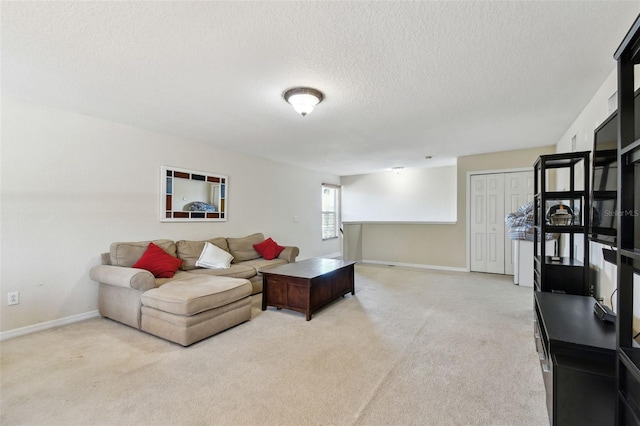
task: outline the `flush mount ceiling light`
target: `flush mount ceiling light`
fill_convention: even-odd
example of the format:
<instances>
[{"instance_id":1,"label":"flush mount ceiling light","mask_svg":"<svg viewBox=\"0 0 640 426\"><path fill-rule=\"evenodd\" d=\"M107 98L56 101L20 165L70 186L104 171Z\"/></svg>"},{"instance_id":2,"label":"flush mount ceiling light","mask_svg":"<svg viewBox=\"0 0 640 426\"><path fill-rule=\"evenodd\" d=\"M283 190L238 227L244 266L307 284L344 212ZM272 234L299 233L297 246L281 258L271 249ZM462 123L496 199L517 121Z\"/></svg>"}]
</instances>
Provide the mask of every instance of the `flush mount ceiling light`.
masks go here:
<instances>
[{"instance_id":1,"label":"flush mount ceiling light","mask_svg":"<svg viewBox=\"0 0 640 426\"><path fill-rule=\"evenodd\" d=\"M403 171L404 167L400 166L395 166L397 167L392 167L392 171L396 172L395 173L395 174L399 174Z\"/></svg>"},{"instance_id":2,"label":"flush mount ceiling light","mask_svg":"<svg viewBox=\"0 0 640 426\"><path fill-rule=\"evenodd\" d=\"M306 87L298 87L287 90L283 95L284 99L300 114L304 116L313 111L314 107L323 100L323 94L319 91L315 89Z\"/></svg>"}]
</instances>

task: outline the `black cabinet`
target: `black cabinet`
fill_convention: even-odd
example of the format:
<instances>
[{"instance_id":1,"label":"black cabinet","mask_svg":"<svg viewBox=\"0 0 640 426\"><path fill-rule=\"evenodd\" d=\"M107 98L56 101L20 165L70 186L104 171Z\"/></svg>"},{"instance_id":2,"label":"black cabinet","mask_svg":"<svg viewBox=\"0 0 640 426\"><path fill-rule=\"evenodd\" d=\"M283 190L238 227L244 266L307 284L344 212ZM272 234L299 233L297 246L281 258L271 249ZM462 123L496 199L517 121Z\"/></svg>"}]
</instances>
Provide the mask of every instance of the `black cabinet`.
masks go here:
<instances>
[{"instance_id":1,"label":"black cabinet","mask_svg":"<svg viewBox=\"0 0 640 426\"><path fill-rule=\"evenodd\" d=\"M615 371L616 359L616 333L614 324L601 321L593 313L594 298L585 296L544 292L535 292L534 297L534 336L545 386L548 412L551 425L577 425L590 424L602 426L615 424L616 379Z\"/></svg>"},{"instance_id":2,"label":"black cabinet","mask_svg":"<svg viewBox=\"0 0 640 426\"><path fill-rule=\"evenodd\" d=\"M584 279L584 273L585 269L582 261L565 257L554 260L552 256L546 256L546 261L542 267L543 271L543 280L542 291L558 292L579 295L583 295L585 291Z\"/></svg>"},{"instance_id":3,"label":"black cabinet","mask_svg":"<svg viewBox=\"0 0 640 426\"><path fill-rule=\"evenodd\" d=\"M536 291L564 293L578 295L591 295L592 291L589 282L589 255L588 229L589 219L588 197L589 191L589 164L590 152L585 151L540 156L534 164L535 179L534 186L534 285ZM551 190L556 174L568 174L569 182L568 190ZM557 237L557 244L555 253L547 253L545 241L548 236Z\"/></svg>"}]
</instances>

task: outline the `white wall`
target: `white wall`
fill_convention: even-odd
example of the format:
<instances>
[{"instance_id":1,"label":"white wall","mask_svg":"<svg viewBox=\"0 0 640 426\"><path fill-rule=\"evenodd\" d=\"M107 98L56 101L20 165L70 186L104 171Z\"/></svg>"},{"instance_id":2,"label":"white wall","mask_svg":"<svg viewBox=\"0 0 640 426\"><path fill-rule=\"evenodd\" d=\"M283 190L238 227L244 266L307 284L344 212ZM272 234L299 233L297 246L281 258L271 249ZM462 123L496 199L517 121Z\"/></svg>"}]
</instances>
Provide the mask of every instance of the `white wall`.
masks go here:
<instances>
[{"instance_id":1,"label":"white wall","mask_svg":"<svg viewBox=\"0 0 640 426\"><path fill-rule=\"evenodd\" d=\"M342 222L354 221L361 222L371 221L390 222L456 222L456 166L441 167L418 169L405 169L399 175L392 171L379 173L342 177Z\"/></svg>"},{"instance_id":2,"label":"white wall","mask_svg":"<svg viewBox=\"0 0 640 426\"><path fill-rule=\"evenodd\" d=\"M2 98L2 107L0 192L1 196L0 247L0 306L1 330L5 331L94 311L97 307L97 285L87 277L89 269L100 262L100 253L108 251L111 242L163 238L176 239L204 239L220 236L240 237L255 232L262 232L283 245L297 245L300 249L300 259L340 253L340 240L321 241L321 182L339 184L339 177L320 173L219 149L194 142L77 114L36 106L13 99ZM159 222L160 168L162 164L229 175L228 222L164 223ZM20 291L20 305L7 306L7 292Z\"/></svg>"}]
</instances>

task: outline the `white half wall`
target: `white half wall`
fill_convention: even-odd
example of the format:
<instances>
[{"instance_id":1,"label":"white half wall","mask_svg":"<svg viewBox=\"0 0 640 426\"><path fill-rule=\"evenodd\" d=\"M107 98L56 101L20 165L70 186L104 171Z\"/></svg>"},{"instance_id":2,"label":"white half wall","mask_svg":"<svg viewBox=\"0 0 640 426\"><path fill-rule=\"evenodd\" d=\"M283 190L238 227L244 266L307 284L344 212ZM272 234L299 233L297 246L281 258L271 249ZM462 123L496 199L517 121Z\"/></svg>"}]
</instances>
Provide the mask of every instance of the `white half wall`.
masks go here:
<instances>
[{"instance_id":1,"label":"white half wall","mask_svg":"<svg viewBox=\"0 0 640 426\"><path fill-rule=\"evenodd\" d=\"M405 169L399 175L392 171L377 173L342 177L342 222L456 222L456 200L457 166L450 166L419 169Z\"/></svg>"},{"instance_id":2,"label":"white half wall","mask_svg":"<svg viewBox=\"0 0 640 426\"><path fill-rule=\"evenodd\" d=\"M299 259L340 253L341 240L321 241L321 183L339 184L339 177L215 148L207 145L91 117L34 105L14 99L2 98L2 112L0 175L0 331L17 329L94 312L97 308L97 284L88 278L89 268L100 263L100 254L108 251L111 242L158 239L204 239L220 236L239 237L261 231L283 245L297 245L301 250ZM159 218L160 169L162 165L205 171L229 176L228 222L160 223ZM7 292L20 291L20 305L7 306Z\"/></svg>"}]
</instances>

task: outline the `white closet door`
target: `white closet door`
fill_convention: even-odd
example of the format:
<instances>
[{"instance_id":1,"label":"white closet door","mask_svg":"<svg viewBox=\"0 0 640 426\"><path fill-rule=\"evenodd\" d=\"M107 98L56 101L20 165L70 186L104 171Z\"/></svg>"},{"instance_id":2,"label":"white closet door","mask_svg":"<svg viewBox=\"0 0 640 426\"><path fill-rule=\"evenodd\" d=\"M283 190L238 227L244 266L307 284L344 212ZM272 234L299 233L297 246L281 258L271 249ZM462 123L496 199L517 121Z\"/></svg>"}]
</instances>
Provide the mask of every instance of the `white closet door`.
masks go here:
<instances>
[{"instance_id":1,"label":"white closet door","mask_svg":"<svg viewBox=\"0 0 640 426\"><path fill-rule=\"evenodd\" d=\"M492 174L487 176L487 263L486 272L504 274L505 272L505 244L504 244L506 228L504 222L505 215L504 206L504 174Z\"/></svg>"},{"instance_id":2,"label":"white closet door","mask_svg":"<svg viewBox=\"0 0 640 426\"><path fill-rule=\"evenodd\" d=\"M533 184L533 171L528 171L524 172L505 173L505 215L512 212L516 212L521 206L530 201L533 201L533 193L534 189ZM505 274L510 275L514 275L514 263L516 259L514 257L513 242L509 239L508 232L505 232Z\"/></svg>"},{"instance_id":3,"label":"white closet door","mask_svg":"<svg viewBox=\"0 0 640 426\"><path fill-rule=\"evenodd\" d=\"M471 192L470 197L471 201L470 222L470 244L471 248L470 259L470 267L471 271L486 272L486 214L486 175L471 175Z\"/></svg>"},{"instance_id":4,"label":"white closet door","mask_svg":"<svg viewBox=\"0 0 640 426\"><path fill-rule=\"evenodd\" d=\"M470 225L471 239L471 270L474 271L504 274L505 233L504 218L504 174L471 175L471 221Z\"/></svg>"},{"instance_id":5,"label":"white closet door","mask_svg":"<svg viewBox=\"0 0 640 426\"><path fill-rule=\"evenodd\" d=\"M470 267L471 271L495 273L514 275L514 256L513 243L508 237L508 233L504 221L505 215L515 211L527 202L533 200L533 171L498 173L471 176L470 241Z\"/></svg>"}]
</instances>

